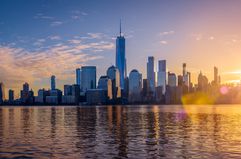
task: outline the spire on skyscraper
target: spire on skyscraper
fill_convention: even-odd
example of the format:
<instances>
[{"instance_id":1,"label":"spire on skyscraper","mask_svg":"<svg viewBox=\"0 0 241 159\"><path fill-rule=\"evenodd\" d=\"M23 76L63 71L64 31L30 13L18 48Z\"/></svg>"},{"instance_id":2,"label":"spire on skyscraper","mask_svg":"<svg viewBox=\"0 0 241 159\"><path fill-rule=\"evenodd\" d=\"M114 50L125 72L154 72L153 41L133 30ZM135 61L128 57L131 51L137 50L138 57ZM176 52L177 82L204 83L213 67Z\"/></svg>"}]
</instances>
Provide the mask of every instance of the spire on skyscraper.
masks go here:
<instances>
[{"instance_id":1,"label":"spire on skyscraper","mask_svg":"<svg viewBox=\"0 0 241 159\"><path fill-rule=\"evenodd\" d=\"M120 20L120 38L121 36L121 18Z\"/></svg>"}]
</instances>

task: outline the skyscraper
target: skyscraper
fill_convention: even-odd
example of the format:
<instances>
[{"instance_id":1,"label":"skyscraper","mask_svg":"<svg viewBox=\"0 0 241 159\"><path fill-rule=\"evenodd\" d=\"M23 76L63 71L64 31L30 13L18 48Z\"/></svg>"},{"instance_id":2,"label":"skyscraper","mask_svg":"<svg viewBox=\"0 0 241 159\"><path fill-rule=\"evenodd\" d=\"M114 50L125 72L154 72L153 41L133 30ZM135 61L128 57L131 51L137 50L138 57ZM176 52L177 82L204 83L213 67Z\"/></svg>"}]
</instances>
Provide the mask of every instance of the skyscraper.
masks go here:
<instances>
[{"instance_id":1,"label":"skyscraper","mask_svg":"<svg viewBox=\"0 0 241 159\"><path fill-rule=\"evenodd\" d=\"M80 86L81 89L81 70L82 69L78 68L76 70L76 84Z\"/></svg>"},{"instance_id":2,"label":"skyscraper","mask_svg":"<svg viewBox=\"0 0 241 159\"><path fill-rule=\"evenodd\" d=\"M11 88L9 91L9 101L8 99L9 103L13 103L14 101L14 92Z\"/></svg>"},{"instance_id":3,"label":"skyscraper","mask_svg":"<svg viewBox=\"0 0 241 159\"><path fill-rule=\"evenodd\" d=\"M21 102L24 104L32 104L34 100L34 94L32 90L29 90L29 84L25 82L23 85L23 88L20 93Z\"/></svg>"},{"instance_id":4,"label":"skyscraper","mask_svg":"<svg viewBox=\"0 0 241 159\"><path fill-rule=\"evenodd\" d=\"M166 60L162 60L158 61L159 66L157 67L159 68L158 71L158 80L157 84L158 83L157 85L162 87L162 93L165 94L166 88L166 73L167 75L166 70Z\"/></svg>"},{"instance_id":5,"label":"skyscraper","mask_svg":"<svg viewBox=\"0 0 241 159\"><path fill-rule=\"evenodd\" d=\"M168 72L168 85L171 87L176 87L176 77L175 73L172 73Z\"/></svg>"},{"instance_id":6,"label":"skyscraper","mask_svg":"<svg viewBox=\"0 0 241 159\"><path fill-rule=\"evenodd\" d=\"M134 70L131 71L129 75L129 101L132 102L136 102L141 100L141 96L142 84L142 76L138 71L134 69Z\"/></svg>"},{"instance_id":7,"label":"skyscraper","mask_svg":"<svg viewBox=\"0 0 241 159\"><path fill-rule=\"evenodd\" d=\"M81 87L84 92L85 92L90 89L96 89L96 66L85 66L81 67Z\"/></svg>"},{"instance_id":8,"label":"skyscraper","mask_svg":"<svg viewBox=\"0 0 241 159\"><path fill-rule=\"evenodd\" d=\"M190 82L189 75L186 69L186 63L183 63L183 83L187 88L188 90Z\"/></svg>"},{"instance_id":9,"label":"skyscraper","mask_svg":"<svg viewBox=\"0 0 241 159\"><path fill-rule=\"evenodd\" d=\"M51 90L55 90L56 89L56 85L55 76L53 74L51 77Z\"/></svg>"},{"instance_id":10,"label":"skyscraper","mask_svg":"<svg viewBox=\"0 0 241 159\"><path fill-rule=\"evenodd\" d=\"M208 78L202 74L201 70L198 77L198 89L199 91L203 91L207 90L208 84Z\"/></svg>"},{"instance_id":11,"label":"skyscraper","mask_svg":"<svg viewBox=\"0 0 241 159\"><path fill-rule=\"evenodd\" d=\"M106 93L109 100L111 100L113 98L112 89L112 80L107 76L101 76L98 82L98 89L103 89Z\"/></svg>"},{"instance_id":12,"label":"skyscraper","mask_svg":"<svg viewBox=\"0 0 241 159\"><path fill-rule=\"evenodd\" d=\"M215 85L216 85L220 83L220 79L218 78L220 78L218 74L218 68L216 67L214 67L214 81L213 81Z\"/></svg>"},{"instance_id":13,"label":"skyscraper","mask_svg":"<svg viewBox=\"0 0 241 159\"><path fill-rule=\"evenodd\" d=\"M3 103L5 99L5 95L4 84L2 83L0 83L0 104L2 104Z\"/></svg>"},{"instance_id":14,"label":"skyscraper","mask_svg":"<svg viewBox=\"0 0 241 159\"><path fill-rule=\"evenodd\" d=\"M154 93L155 87L155 79L154 64L154 58L155 57L151 56L149 58L148 56L147 69L147 79L149 80L150 84L150 88Z\"/></svg>"},{"instance_id":15,"label":"skyscraper","mask_svg":"<svg viewBox=\"0 0 241 159\"><path fill-rule=\"evenodd\" d=\"M116 42L116 66L118 69L120 73L120 85L122 89L124 89L126 74L126 66L125 49L125 39L123 35L122 37L121 28L121 22L120 24L120 35L117 37Z\"/></svg>"},{"instance_id":16,"label":"skyscraper","mask_svg":"<svg viewBox=\"0 0 241 159\"><path fill-rule=\"evenodd\" d=\"M121 97L121 93L120 80L120 75L119 71L117 67L112 66L110 67L109 67L107 71L107 75L112 81L112 89L113 97L114 99L119 98Z\"/></svg>"}]
</instances>

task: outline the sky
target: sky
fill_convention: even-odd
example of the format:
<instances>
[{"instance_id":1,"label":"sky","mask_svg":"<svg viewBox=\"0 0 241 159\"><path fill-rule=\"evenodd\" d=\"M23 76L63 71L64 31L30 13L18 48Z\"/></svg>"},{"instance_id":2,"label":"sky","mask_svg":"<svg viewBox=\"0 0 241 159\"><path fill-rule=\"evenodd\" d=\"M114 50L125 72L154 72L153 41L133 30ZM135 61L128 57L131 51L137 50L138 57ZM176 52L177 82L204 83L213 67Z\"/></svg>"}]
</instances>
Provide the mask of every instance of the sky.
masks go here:
<instances>
[{"instance_id":1,"label":"sky","mask_svg":"<svg viewBox=\"0 0 241 159\"><path fill-rule=\"evenodd\" d=\"M97 78L101 75L105 75L108 67L115 64L115 40L119 33L119 23L121 18L122 24L122 30L126 40L126 47L127 69L128 73L133 69L137 69L143 74L143 78L146 78L146 64L148 56L155 56L156 68L158 60L166 59L168 71L174 72L181 75L182 63L187 63L187 70L191 72L193 82L197 83L197 76L200 71L209 78L209 81L213 80L213 67L218 66L222 83L240 81L241 71L241 0L133 0L123 0L119 1L103 0L31 0L0 0L0 79L5 85L6 89L10 88L16 90L15 95L18 95L23 83L27 81L36 92L39 88L50 88L50 76L55 74L57 86L62 90L64 84L71 84L75 83L75 69L85 65L97 65Z\"/></svg>"}]
</instances>

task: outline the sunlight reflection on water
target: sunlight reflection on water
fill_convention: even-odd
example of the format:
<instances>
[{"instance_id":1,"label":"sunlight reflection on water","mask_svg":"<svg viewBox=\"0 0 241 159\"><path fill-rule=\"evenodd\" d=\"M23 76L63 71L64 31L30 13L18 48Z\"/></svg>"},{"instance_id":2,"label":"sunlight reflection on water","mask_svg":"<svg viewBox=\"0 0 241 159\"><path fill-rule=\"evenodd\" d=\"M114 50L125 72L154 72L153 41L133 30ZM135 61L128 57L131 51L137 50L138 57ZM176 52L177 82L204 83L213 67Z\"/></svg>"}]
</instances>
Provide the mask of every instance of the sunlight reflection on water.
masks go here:
<instances>
[{"instance_id":1,"label":"sunlight reflection on water","mask_svg":"<svg viewBox=\"0 0 241 159\"><path fill-rule=\"evenodd\" d=\"M70 107L66 106L56 107L4 107L0 108L0 158L81 158L119 158L123 157L136 158L228 158L241 156L241 105L230 105L210 106L200 105L178 106L154 106L102 106L80 107Z\"/></svg>"}]
</instances>

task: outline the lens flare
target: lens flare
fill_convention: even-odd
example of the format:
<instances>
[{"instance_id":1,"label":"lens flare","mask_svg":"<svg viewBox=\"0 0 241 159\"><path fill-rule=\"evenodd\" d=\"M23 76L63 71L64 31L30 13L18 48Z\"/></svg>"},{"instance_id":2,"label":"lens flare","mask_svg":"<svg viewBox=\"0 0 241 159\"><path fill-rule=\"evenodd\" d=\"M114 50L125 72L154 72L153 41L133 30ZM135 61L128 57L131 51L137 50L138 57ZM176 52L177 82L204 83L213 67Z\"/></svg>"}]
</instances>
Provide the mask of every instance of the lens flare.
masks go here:
<instances>
[{"instance_id":1,"label":"lens flare","mask_svg":"<svg viewBox=\"0 0 241 159\"><path fill-rule=\"evenodd\" d=\"M220 93L223 95L227 94L229 92L229 88L226 86L222 86L220 89Z\"/></svg>"}]
</instances>

